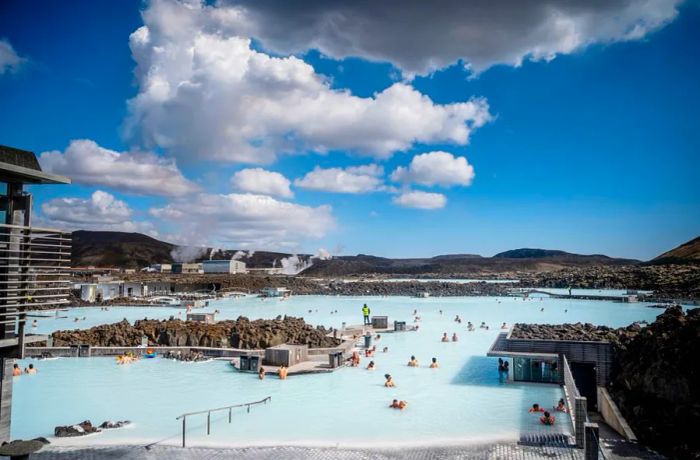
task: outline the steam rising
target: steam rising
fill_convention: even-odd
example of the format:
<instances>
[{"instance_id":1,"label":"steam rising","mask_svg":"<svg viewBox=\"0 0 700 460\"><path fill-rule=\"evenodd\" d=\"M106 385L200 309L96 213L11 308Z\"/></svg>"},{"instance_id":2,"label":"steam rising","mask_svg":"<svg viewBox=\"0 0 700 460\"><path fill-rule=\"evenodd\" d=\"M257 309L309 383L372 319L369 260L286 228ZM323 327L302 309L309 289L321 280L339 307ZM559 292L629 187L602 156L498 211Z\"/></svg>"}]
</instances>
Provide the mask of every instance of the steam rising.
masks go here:
<instances>
[{"instance_id":1,"label":"steam rising","mask_svg":"<svg viewBox=\"0 0 700 460\"><path fill-rule=\"evenodd\" d=\"M184 263L192 262L198 259L205 257L207 252L207 248L202 247L190 246L177 246L172 250L170 254L175 262Z\"/></svg>"}]
</instances>

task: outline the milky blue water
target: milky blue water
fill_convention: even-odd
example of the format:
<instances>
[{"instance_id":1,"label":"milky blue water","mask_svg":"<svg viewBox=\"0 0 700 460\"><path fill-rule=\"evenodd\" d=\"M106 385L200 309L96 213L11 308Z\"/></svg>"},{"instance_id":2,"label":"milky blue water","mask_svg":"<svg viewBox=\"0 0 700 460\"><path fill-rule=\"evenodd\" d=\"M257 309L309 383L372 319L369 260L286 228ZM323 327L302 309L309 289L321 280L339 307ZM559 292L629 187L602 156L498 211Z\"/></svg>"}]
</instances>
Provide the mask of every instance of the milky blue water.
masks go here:
<instances>
[{"instance_id":1,"label":"milky blue water","mask_svg":"<svg viewBox=\"0 0 700 460\"><path fill-rule=\"evenodd\" d=\"M364 357L361 368L344 368L332 374L294 376L283 382L271 376L261 382L255 375L237 373L224 361L192 364L156 359L119 367L111 358L68 359L32 362L40 369L37 375L16 377L13 390L12 433L15 439L50 435L56 425L76 423L88 418L97 424L105 420L126 419L134 421L133 427L87 437L60 440L61 444L145 443L167 438L167 443L179 443L180 423L174 418L181 413L272 397L272 403L234 414L233 425L214 417L211 436L205 436L205 416L188 422L188 442L192 445L253 445L291 444L339 446L460 443L489 439L516 439L520 433L545 429L527 409L534 402L551 407L563 394L558 386L504 383L499 380L495 359L484 357L503 322L588 322L620 327L637 320L652 321L661 311L642 304L545 299L479 298L336 297L298 296L287 300L247 298L215 301L205 311L221 310L219 319L245 315L251 318L272 318L280 314L303 316L309 323L337 327L361 323L361 307L366 301L374 314L414 324L412 313L416 308L422 318L419 332L384 334L377 347L389 347L389 352L376 355L377 371L364 370L368 360ZM142 308L126 307L100 311L99 307L70 310L68 319L40 318L38 332L139 318L166 318L183 310L171 308ZM386 408L393 398L408 400L409 406L404 412ZM490 324L491 330L466 331L466 322ZM392 373L397 385L394 389L383 388L383 373ZM560 414L554 430L570 431L567 416ZM441 343L442 332L459 334L457 343ZM420 360L421 368L410 368L405 365L413 353ZM440 369L427 369L431 357L438 357ZM452 321L458 313L464 321L461 325ZM74 316L87 319L73 323Z\"/></svg>"}]
</instances>

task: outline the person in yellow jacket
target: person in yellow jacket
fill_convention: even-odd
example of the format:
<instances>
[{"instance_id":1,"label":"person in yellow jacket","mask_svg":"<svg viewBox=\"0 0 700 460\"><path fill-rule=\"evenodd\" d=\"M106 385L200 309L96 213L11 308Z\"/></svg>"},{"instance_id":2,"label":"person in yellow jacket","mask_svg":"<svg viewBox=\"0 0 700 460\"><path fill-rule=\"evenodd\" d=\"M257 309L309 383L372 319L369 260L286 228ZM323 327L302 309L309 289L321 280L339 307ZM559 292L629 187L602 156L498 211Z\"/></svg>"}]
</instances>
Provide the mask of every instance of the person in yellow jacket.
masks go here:
<instances>
[{"instance_id":1,"label":"person in yellow jacket","mask_svg":"<svg viewBox=\"0 0 700 460\"><path fill-rule=\"evenodd\" d=\"M369 314L370 316L370 310L366 303L364 304L362 308L363 317L364 323L362 324L366 325L370 325L371 324Z\"/></svg>"}]
</instances>

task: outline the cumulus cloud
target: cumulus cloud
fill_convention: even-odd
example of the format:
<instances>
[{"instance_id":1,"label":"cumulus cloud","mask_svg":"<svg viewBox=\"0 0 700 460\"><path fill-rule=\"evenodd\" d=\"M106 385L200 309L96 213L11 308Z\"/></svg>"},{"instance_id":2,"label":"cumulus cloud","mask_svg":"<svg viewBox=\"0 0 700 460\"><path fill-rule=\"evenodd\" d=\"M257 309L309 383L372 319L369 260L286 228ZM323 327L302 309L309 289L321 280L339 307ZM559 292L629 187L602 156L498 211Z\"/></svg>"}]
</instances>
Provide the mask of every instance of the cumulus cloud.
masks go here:
<instances>
[{"instance_id":1,"label":"cumulus cloud","mask_svg":"<svg viewBox=\"0 0 700 460\"><path fill-rule=\"evenodd\" d=\"M471 184L475 175L474 168L470 165L465 157L456 157L450 153L442 151L435 151L414 156L408 167L399 167L392 173L391 178L394 182L413 183L429 186L438 185L446 186L457 185L467 186Z\"/></svg>"},{"instance_id":2,"label":"cumulus cloud","mask_svg":"<svg viewBox=\"0 0 700 460\"><path fill-rule=\"evenodd\" d=\"M444 194L419 191L408 191L405 191L393 198L393 202L398 205L404 207L429 210L444 208L448 200Z\"/></svg>"},{"instance_id":3,"label":"cumulus cloud","mask_svg":"<svg viewBox=\"0 0 700 460\"><path fill-rule=\"evenodd\" d=\"M76 183L94 186L104 186L130 193L159 195L164 196L177 196L197 191L196 185L185 178L177 167L174 160L166 159L152 153L140 152L118 152L103 148L90 139L72 140L65 152L51 151L42 153L39 158L41 166L46 171L68 176Z\"/></svg>"},{"instance_id":4,"label":"cumulus cloud","mask_svg":"<svg viewBox=\"0 0 700 460\"><path fill-rule=\"evenodd\" d=\"M45 225L72 230L102 230L145 233L154 236L158 235L153 224L147 221L135 221L131 220L133 212L125 202L117 199L112 195L106 192L97 190L88 199L74 198L56 198L43 203L41 207L42 214L40 220Z\"/></svg>"},{"instance_id":5,"label":"cumulus cloud","mask_svg":"<svg viewBox=\"0 0 700 460\"><path fill-rule=\"evenodd\" d=\"M290 181L280 173L270 171L260 168L248 168L236 172L233 176L231 180L232 185L239 191L268 195L275 195L285 198L289 198L293 196L290 186Z\"/></svg>"},{"instance_id":6,"label":"cumulus cloud","mask_svg":"<svg viewBox=\"0 0 700 460\"><path fill-rule=\"evenodd\" d=\"M7 73L16 72L26 60L26 59L20 57L15 51L11 44L6 40L0 40L0 75Z\"/></svg>"},{"instance_id":7,"label":"cumulus cloud","mask_svg":"<svg viewBox=\"0 0 700 460\"><path fill-rule=\"evenodd\" d=\"M233 194L199 194L189 198L178 199L164 207L151 209L151 215L177 226L179 234L186 235L191 244L208 244L215 243L247 248L277 248L295 246L301 240L309 238L321 238L336 225L330 206L311 207L283 201L264 195L231 193Z\"/></svg>"},{"instance_id":8,"label":"cumulus cloud","mask_svg":"<svg viewBox=\"0 0 700 460\"><path fill-rule=\"evenodd\" d=\"M497 64L520 65L524 59L549 60L560 54L567 54L593 43L606 43L639 39L669 23L676 17L681 0L608 0L604 1L510 0L496 2L489 0L446 0L436 3L419 0L401 1L383 1L359 0L350 2L338 0L312 0L299 3L280 0L237 0L228 2L235 5L230 15L237 17L236 27L260 39L266 48L279 53L302 52L313 47L334 58L359 57L379 61L390 61L409 74L424 74L462 60L476 72Z\"/></svg>"},{"instance_id":9,"label":"cumulus cloud","mask_svg":"<svg viewBox=\"0 0 700 460\"><path fill-rule=\"evenodd\" d=\"M275 57L252 47L248 15L237 6L209 5L195 1L153 0L143 13L144 25L130 36L130 45L135 61L139 92L129 103L129 116L125 125L127 136L141 139L145 145L162 147L178 156L261 164L272 162L279 152L293 152L346 150L381 158L386 158L417 143L440 143L468 144L471 132L491 120L487 101L479 98L447 104L437 104L405 82L397 83L370 97L357 97L347 90L332 89L326 78L316 73L311 65L294 56Z\"/></svg>"},{"instance_id":10,"label":"cumulus cloud","mask_svg":"<svg viewBox=\"0 0 700 460\"><path fill-rule=\"evenodd\" d=\"M295 180L295 185L302 188L313 190L340 193L346 193L355 194L366 193L383 190L385 189L381 176L384 172L381 166L374 164L365 165L345 168L330 168L324 169L317 166L303 177L299 179Z\"/></svg>"}]
</instances>

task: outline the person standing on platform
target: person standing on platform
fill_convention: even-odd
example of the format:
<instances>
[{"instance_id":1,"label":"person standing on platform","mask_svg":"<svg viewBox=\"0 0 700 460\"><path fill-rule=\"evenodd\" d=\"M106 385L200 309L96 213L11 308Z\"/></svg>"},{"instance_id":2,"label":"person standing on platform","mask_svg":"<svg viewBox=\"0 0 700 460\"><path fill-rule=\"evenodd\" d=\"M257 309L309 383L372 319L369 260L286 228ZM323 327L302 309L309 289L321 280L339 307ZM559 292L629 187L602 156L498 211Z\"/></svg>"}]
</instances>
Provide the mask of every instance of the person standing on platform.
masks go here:
<instances>
[{"instance_id":1,"label":"person standing on platform","mask_svg":"<svg viewBox=\"0 0 700 460\"><path fill-rule=\"evenodd\" d=\"M370 308L366 305L368 304L364 304L362 308L363 317L364 323L363 321L363 325L369 325L371 324L370 319Z\"/></svg>"}]
</instances>

